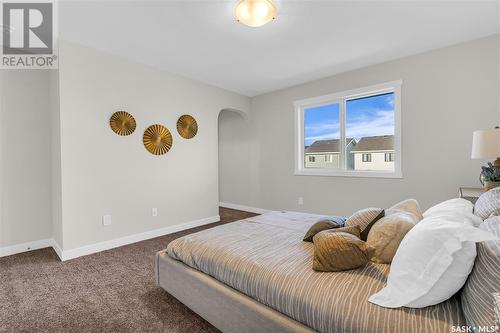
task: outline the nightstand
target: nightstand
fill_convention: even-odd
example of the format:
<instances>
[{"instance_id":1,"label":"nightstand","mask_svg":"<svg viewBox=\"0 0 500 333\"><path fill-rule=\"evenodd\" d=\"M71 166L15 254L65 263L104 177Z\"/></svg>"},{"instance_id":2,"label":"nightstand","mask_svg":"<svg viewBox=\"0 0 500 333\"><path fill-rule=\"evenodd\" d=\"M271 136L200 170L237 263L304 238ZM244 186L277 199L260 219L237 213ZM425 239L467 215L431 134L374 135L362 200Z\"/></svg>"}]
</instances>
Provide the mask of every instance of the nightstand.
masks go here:
<instances>
[{"instance_id":1,"label":"nightstand","mask_svg":"<svg viewBox=\"0 0 500 333\"><path fill-rule=\"evenodd\" d=\"M459 197L468 200L474 204L476 202L480 195L484 193L484 190L481 188L464 187L460 187L459 190Z\"/></svg>"}]
</instances>

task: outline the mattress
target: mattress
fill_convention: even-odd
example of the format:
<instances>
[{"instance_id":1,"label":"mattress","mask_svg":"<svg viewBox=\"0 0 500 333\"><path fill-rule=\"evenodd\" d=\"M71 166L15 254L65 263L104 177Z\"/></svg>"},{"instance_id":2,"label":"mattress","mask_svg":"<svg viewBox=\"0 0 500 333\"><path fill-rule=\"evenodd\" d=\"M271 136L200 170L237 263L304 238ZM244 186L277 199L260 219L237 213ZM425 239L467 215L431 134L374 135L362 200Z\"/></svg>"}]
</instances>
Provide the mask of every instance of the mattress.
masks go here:
<instances>
[{"instance_id":1,"label":"mattress","mask_svg":"<svg viewBox=\"0 0 500 333\"><path fill-rule=\"evenodd\" d=\"M322 216L318 215L290 212L271 212L262 215L231 223L188 235L172 241L167 248L168 256L208 275L265 305L317 331L326 332L450 332L451 326L463 326L465 322L458 298L454 297L443 303L422 309L387 309L367 302L368 297L384 287L390 265L370 263L363 268L342 272L316 272L312 270L313 244L301 241L307 229Z\"/></svg>"}]
</instances>

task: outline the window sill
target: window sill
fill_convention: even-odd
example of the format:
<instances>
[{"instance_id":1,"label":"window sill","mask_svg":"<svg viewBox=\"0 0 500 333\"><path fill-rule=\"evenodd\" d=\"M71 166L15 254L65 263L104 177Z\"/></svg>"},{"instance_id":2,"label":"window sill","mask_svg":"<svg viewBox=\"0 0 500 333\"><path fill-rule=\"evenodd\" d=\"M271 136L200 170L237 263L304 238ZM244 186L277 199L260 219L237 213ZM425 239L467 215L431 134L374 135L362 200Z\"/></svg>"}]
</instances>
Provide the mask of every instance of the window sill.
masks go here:
<instances>
[{"instance_id":1,"label":"window sill","mask_svg":"<svg viewBox=\"0 0 500 333\"><path fill-rule=\"evenodd\" d=\"M402 179L403 177L402 172L398 171L370 171L348 170L336 170L314 169L297 169L294 171L294 175L303 176L317 176L340 177L345 177L368 178L387 178Z\"/></svg>"}]
</instances>

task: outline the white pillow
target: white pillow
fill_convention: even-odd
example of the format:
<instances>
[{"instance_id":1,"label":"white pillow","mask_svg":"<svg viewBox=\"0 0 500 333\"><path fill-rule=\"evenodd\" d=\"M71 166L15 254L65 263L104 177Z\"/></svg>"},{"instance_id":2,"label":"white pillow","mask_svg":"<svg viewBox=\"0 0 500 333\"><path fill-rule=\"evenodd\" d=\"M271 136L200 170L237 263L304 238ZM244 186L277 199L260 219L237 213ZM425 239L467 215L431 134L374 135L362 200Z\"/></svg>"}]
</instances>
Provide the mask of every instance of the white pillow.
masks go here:
<instances>
[{"instance_id":1,"label":"white pillow","mask_svg":"<svg viewBox=\"0 0 500 333\"><path fill-rule=\"evenodd\" d=\"M494 235L474 227L471 215L446 214L442 216L425 218L409 231L401 243L393 259L386 287L370 297L369 302L385 307L395 308L404 306L414 308L420 308L436 304L446 300L458 291L464 284L473 267L476 254L475 242L497 239ZM468 223L456 223L466 219Z\"/></svg>"},{"instance_id":2,"label":"white pillow","mask_svg":"<svg viewBox=\"0 0 500 333\"><path fill-rule=\"evenodd\" d=\"M455 198L440 203L430 208L423 213L423 217L425 218L433 216L446 215L451 213L456 214L472 214L474 206L471 202L462 198Z\"/></svg>"}]
</instances>

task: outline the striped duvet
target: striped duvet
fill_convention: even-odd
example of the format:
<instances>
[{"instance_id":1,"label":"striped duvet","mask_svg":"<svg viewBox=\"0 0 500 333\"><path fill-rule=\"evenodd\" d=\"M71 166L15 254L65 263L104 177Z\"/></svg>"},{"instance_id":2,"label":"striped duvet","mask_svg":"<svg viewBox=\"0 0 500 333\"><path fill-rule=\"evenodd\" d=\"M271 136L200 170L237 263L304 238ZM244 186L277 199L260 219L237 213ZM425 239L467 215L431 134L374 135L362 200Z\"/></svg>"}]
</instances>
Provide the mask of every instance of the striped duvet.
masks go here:
<instances>
[{"instance_id":1,"label":"striped duvet","mask_svg":"<svg viewBox=\"0 0 500 333\"><path fill-rule=\"evenodd\" d=\"M367 298L383 287L389 270L389 265L371 263L360 269L342 272L316 272L312 270L313 243L301 241L307 229L322 216L309 214L286 212L273 212L231 223L185 236L170 243L167 249L169 256L211 276L231 287L280 312L320 332L371 332L450 332L451 326L464 325L465 321L457 297L438 305L422 309L386 309L368 302Z\"/></svg>"}]
</instances>

